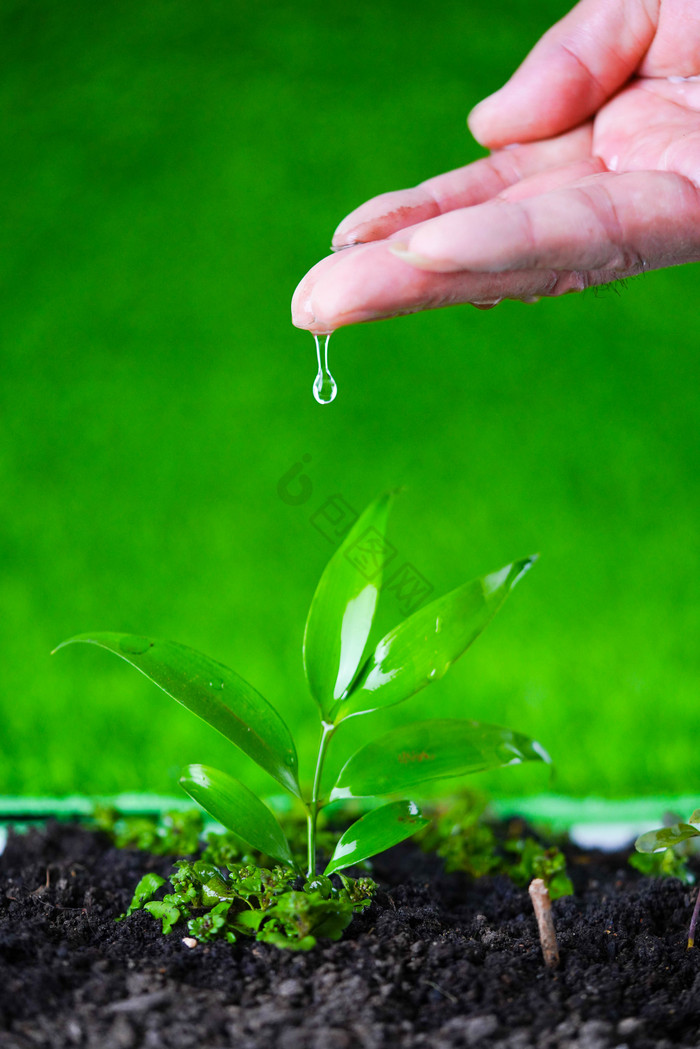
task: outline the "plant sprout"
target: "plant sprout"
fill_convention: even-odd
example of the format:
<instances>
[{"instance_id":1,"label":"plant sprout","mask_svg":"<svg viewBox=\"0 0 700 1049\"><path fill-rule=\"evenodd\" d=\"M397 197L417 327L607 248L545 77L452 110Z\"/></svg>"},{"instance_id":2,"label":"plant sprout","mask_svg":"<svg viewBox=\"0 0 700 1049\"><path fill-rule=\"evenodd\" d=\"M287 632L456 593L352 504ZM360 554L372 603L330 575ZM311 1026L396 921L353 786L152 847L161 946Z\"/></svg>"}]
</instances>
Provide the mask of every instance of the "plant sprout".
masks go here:
<instances>
[{"instance_id":1,"label":"plant sprout","mask_svg":"<svg viewBox=\"0 0 700 1049\"><path fill-rule=\"evenodd\" d=\"M445 674L454 661L473 643L536 558L528 557L461 586L412 614L372 647L370 635L382 582L382 564L371 556L382 544L393 493L384 493L365 510L329 562L316 589L307 618L303 647L305 674L320 715L320 735L311 789L302 789L296 748L288 727L277 711L255 688L227 666L178 643L119 633L83 633L62 643L86 642L105 648L131 664L171 696L224 735L304 805L307 828L307 878L316 876L317 818L324 805L342 799L384 800L349 827L339 840L322 874L326 877L358 863L409 837L427 823L411 795L426 782L529 761L550 761L542 746L524 735L499 726L456 718L431 718L401 726L367 742L338 769L328 761L332 741L344 722L401 703ZM287 838L275 815L246 785L226 772L197 763L184 767L179 783L208 813L253 848L286 867L299 870Z\"/></svg>"},{"instance_id":2,"label":"plant sprout","mask_svg":"<svg viewBox=\"0 0 700 1049\"><path fill-rule=\"evenodd\" d=\"M664 851L700 835L700 809L696 809L689 818L688 823L677 823L670 826L646 832L637 838L634 846L639 853L652 854ZM687 945L689 950L694 946L696 926L700 915L700 890L697 895L690 923Z\"/></svg>"}]
</instances>

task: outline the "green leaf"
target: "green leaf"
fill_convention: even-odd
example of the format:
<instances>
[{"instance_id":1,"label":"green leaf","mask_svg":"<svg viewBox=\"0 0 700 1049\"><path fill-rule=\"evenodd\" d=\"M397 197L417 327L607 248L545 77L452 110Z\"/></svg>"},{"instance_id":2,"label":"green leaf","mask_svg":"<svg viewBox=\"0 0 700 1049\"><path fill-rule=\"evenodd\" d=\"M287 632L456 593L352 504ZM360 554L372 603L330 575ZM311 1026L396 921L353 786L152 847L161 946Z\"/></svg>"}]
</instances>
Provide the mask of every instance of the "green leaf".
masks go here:
<instances>
[{"instance_id":1,"label":"green leaf","mask_svg":"<svg viewBox=\"0 0 700 1049\"><path fill-rule=\"evenodd\" d=\"M286 788L300 798L301 794L298 779L298 761L295 746L286 724L268 701L240 676L224 665L190 648L171 641L164 641L120 633L94 633L78 635L60 644L55 651L74 642L91 643L107 649L135 667L173 698L218 730Z\"/></svg>"},{"instance_id":2,"label":"green leaf","mask_svg":"<svg viewBox=\"0 0 700 1049\"><path fill-rule=\"evenodd\" d=\"M696 809L689 818L688 822L692 824L700 824L700 809Z\"/></svg>"},{"instance_id":3,"label":"green leaf","mask_svg":"<svg viewBox=\"0 0 700 1049\"><path fill-rule=\"evenodd\" d=\"M683 823L678 823L671 826L643 833L635 842L635 848L641 853L653 853L673 846L693 837L700 836L700 830L695 826Z\"/></svg>"},{"instance_id":4,"label":"green leaf","mask_svg":"<svg viewBox=\"0 0 700 1049\"><path fill-rule=\"evenodd\" d=\"M537 559L533 556L504 566L501 570L465 584L419 610L390 632L381 640L361 671L339 713L366 713L402 702L433 681L438 680L475 640L504 602L509 593Z\"/></svg>"},{"instance_id":5,"label":"green leaf","mask_svg":"<svg viewBox=\"0 0 700 1049\"><path fill-rule=\"evenodd\" d=\"M326 876L360 862L385 850L409 837L427 824L429 820L423 817L415 803L411 801L395 801L369 812L349 827L341 837L324 872Z\"/></svg>"},{"instance_id":6,"label":"green leaf","mask_svg":"<svg viewBox=\"0 0 700 1049\"><path fill-rule=\"evenodd\" d=\"M240 911L236 914L235 923L238 927L248 931L252 931L257 932L266 915L265 911L261 910L251 910Z\"/></svg>"},{"instance_id":7,"label":"green leaf","mask_svg":"<svg viewBox=\"0 0 700 1049\"><path fill-rule=\"evenodd\" d=\"M392 730L377 740L366 745L349 758L339 775L329 800L411 792L416 785L430 780L451 777L532 760L550 762L549 756L538 743L523 735L501 727L469 720L455 719L435 719L415 723Z\"/></svg>"},{"instance_id":8,"label":"green leaf","mask_svg":"<svg viewBox=\"0 0 700 1049\"><path fill-rule=\"evenodd\" d=\"M126 914L121 917L128 917L137 910L142 908L145 902L151 899L159 888L165 884L165 879L157 874L150 871L142 877L136 886L132 900Z\"/></svg>"},{"instance_id":9,"label":"green leaf","mask_svg":"<svg viewBox=\"0 0 700 1049\"><path fill-rule=\"evenodd\" d=\"M347 894L337 893L327 899L317 892L312 890L307 892L297 891L288 891L277 897L275 902L265 911L265 918L270 920L263 925L256 938L262 941L274 943L276 946L294 950L306 950L314 945L317 937L324 936L337 941L352 919L354 911L362 908L349 899Z\"/></svg>"},{"instance_id":10,"label":"green leaf","mask_svg":"<svg viewBox=\"0 0 700 1049\"><path fill-rule=\"evenodd\" d=\"M372 502L359 518L324 570L310 606L304 637L304 666L310 690L325 720L331 722L338 702L347 692L363 660L382 582L384 565L394 553L386 544L384 536L393 493L385 493Z\"/></svg>"},{"instance_id":11,"label":"green leaf","mask_svg":"<svg viewBox=\"0 0 700 1049\"><path fill-rule=\"evenodd\" d=\"M179 907L164 901L150 901L144 905L144 910L151 914L154 919L162 921L162 930L163 934L168 934L181 918L181 913Z\"/></svg>"},{"instance_id":12,"label":"green leaf","mask_svg":"<svg viewBox=\"0 0 700 1049\"><path fill-rule=\"evenodd\" d=\"M550 899L553 900L565 897L565 896L574 895L574 888L573 883L569 877L565 872L559 872L552 875L548 888Z\"/></svg>"},{"instance_id":13,"label":"green leaf","mask_svg":"<svg viewBox=\"0 0 700 1049\"><path fill-rule=\"evenodd\" d=\"M270 810L242 783L225 773L210 767L192 763L184 769L179 782L185 791L212 816L253 848L287 866L294 867L294 862L288 842L277 820Z\"/></svg>"}]
</instances>

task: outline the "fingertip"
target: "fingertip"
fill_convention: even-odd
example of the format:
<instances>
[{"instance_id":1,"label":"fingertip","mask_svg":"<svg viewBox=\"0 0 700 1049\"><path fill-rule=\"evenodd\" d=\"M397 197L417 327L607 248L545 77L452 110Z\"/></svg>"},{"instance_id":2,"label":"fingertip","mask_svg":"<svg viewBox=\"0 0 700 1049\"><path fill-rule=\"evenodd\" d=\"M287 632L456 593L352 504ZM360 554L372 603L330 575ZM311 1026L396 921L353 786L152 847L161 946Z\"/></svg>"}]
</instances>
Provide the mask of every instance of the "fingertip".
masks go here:
<instances>
[{"instance_id":1,"label":"fingertip","mask_svg":"<svg viewBox=\"0 0 700 1049\"><path fill-rule=\"evenodd\" d=\"M316 321L311 306L311 300L309 276L308 273L298 285L293 294L291 304L291 314L292 324L298 328L306 330L310 330Z\"/></svg>"},{"instance_id":2,"label":"fingertip","mask_svg":"<svg viewBox=\"0 0 700 1049\"><path fill-rule=\"evenodd\" d=\"M511 148L523 142L537 138L538 132L537 127L530 127L522 122L518 123L509 117L509 112L507 84L503 88L479 102L467 116L467 125L472 135L479 144L489 150Z\"/></svg>"},{"instance_id":3,"label":"fingertip","mask_svg":"<svg viewBox=\"0 0 700 1049\"><path fill-rule=\"evenodd\" d=\"M331 242L331 252L337 252L353 246L359 243L358 239L353 235L352 231L341 223L334 233Z\"/></svg>"},{"instance_id":4,"label":"fingertip","mask_svg":"<svg viewBox=\"0 0 700 1049\"><path fill-rule=\"evenodd\" d=\"M342 220L334 233L332 241L332 250L337 251L346 247L362 245L383 240L408 227L427 220L440 214L440 206L434 197L421 186L413 188L386 192L371 199L357 208Z\"/></svg>"},{"instance_id":5,"label":"fingertip","mask_svg":"<svg viewBox=\"0 0 700 1049\"><path fill-rule=\"evenodd\" d=\"M304 277L296 289L292 298L291 309L292 324L299 329L306 330L316 335L329 334L348 321L343 321L338 317L339 307L335 300L344 289L342 287L333 294L334 283L327 280L328 274L326 264L327 260L323 260Z\"/></svg>"},{"instance_id":6,"label":"fingertip","mask_svg":"<svg viewBox=\"0 0 700 1049\"><path fill-rule=\"evenodd\" d=\"M362 205L348 214L339 224L333 234L331 242L331 250L335 252L354 246L362 242L363 238L361 233L361 229L365 223L363 219L363 213L368 205Z\"/></svg>"},{"instance_id":7,"label":"fingertip","mask_svg":"<svg viewBox=\"0 0 700 1049\"><path fill-rule=\"evenodd\" d=\"M339 253L316 268L313 281L309 285L302 326L316 333L335 330L350 325L382 318L397 311L385 308L385 301L395 295L397 285L406 280L407 267L386 250L386 242L357 245L354 251ZM304 318L313 317L312 322Z\"/></svg>"},{"instance_id":8,"label":"fingertip","mask_svg":"<svg viewBox=\"0 0 700 1049\"><path fill-rule=\"evenodd\" d=\"M496 97L497 93L480 101L470 112L467 117L467 125L470 132L476 141L481 145L487 147L489 134L489 111L491 107L491 99Z\"/></svg>"}]
</instances>

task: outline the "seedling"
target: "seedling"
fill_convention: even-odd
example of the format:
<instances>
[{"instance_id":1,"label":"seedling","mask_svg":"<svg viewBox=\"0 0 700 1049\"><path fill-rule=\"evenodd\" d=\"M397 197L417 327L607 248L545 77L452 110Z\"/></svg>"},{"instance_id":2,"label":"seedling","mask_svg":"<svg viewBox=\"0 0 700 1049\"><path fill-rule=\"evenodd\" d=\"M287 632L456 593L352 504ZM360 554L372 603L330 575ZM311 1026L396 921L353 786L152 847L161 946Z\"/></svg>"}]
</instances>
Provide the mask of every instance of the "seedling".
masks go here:
<instances>
[{"instance_id":1,"label":"seedling","mask_svg":"<svg viewBox=\"0 0 700 1049\"><path fill-rule=\"evenodd\" d=\"M203 858L196 861L178 860L170 877L171 889L158 900L155 895L166 885L165 879L153 873L146 874L138 884L125 917L143 908L160 922L164 934L170 933L178 922L185 921L194 945L220 938L232 944L242 937L270 943L278 947L295 950L308 950L315 945L319 936L334 940L339 939L355 913L369 906L376 886L369 878L354 879L339 875L340 886L334 885L330 878L318 875L297 888L295 871L278 866L271 870L249 863L227 863L227 871Z\"/></svg>"},{"instance_id":2,"label":"seedling","mask_svg":"<svg viewBox=\"0 0 700 1049\"><path fill-rule=\"evenodd\" d=\"M338 769L329 762L329 748L342 723L400 703L442 676L479 635L536 558L528 557L463 585L414 613L371 647L370 635L382 582L384 535L393 493L385 493L372 503L357 521L325 569L310 606L303 643L304 666L309 687L320 713L320 735L311 788L307 792L301 786L296 748L289 729L275 708L237 673L217 661L175 642L119 633L85 633L61 643L86 642L107 649L134 666L178 702L211 724L304 805L307 828L307 879L316 877L317 819L324 806L341 799L393 799L371 809L342 834L323 872L324 878L358 863L409 837L428 822L409 795L428 781L529 761L550 761L542 746L522 734L494 725L456 718L419 720L367 742ZM185 766L179 783L198 804L249 846L291 870L299 868L277 816L246 786L226 772L199 764Z\"/></svg>"},{"instance_id":3,"label":"seedling","mask_svg":"<svg viewBox=\"0 0 700 1049\"><path fill-rule=\"evenodd\" d=\"M431 825L420 833L418 841L422 849L435 852L444 859L446 871L461 871L475 878L485 875L505 874L519 886L526 886L534 879L541 879L545 884L551 900L573 893L573 885L567 873L565 856L557 846L546 846L530 835L523 835L521 821L512 821L506 825L500 825L498 835L488 818L486 798L466 792L436 812Z\"/></svg>"},{"instance_id":4,"label":"seedling","mask_svg":"<svg viewBox=\"0 0 700 1049\"><path fill-rule=\"evenodd\" d=\"M148 851L157 855L190 855L198 852L205 825L199 810L165 812L161 817L144 816L125 816L112 806L97 805L92 817L96 827L108 836L118 848L130 848Z\"/></svg>"},{"instance_id":5,"label":"seedling","mask_svg":"<svg viewBox=\"0 0 700 1049\"><path fill-rule=\"evenodd\" d=\"M418 844L425 852L434 852L442 858L446 872L462 871L474 879L491 874L502 873L503 857L499 842L492 825L486 817L487 799L483 796L468 792L433 811L430 825L420 832L417 837Z\"/></svg>"},{"instance_id":6,"label":"seedling","mask_svg":"<svg viewBox=\"0 0 700 1049\"><path fill-rule=\"evenodd\" d=\"M523 886L534 880L542 881L551 900L555 900L564 896L573 894L573 885L566 871L566 863L564 855L557 846L545 847L532 837L528 836L506 841L504 848L518 859L514 865L506 867L506 871L515 883Z\"/></svg>"},{"instance_id":7,"label":"seedling","mask_svg":"<svg viewBox=\"0 0 700 1049\"><path fill-rule=\"evenodd\" d=\"M679 846L655 853L649 853L633 852L628 858L628 862L632 867L648 877L661 878L674 878L681 881L685 886L692 886L695 882L695 877L688 865L689 854L688 843L684 842Z\"/></svg>"},{"instance_id":8,"label":"seedling","mask_svg":"<svg viewBox=\"0 0 700 1049\"><path fill-rule=\"evenodd\" d=\"M688 823L677 823L673 825L644 833L635 842L635 847L638 852L649 855L660 853L700 836L700 809L696 809L690 817ZM687 946L689 950L694 946L696 926L700 915L700 890L697 895L690 923Z\"/></svg>"}]
</instances>

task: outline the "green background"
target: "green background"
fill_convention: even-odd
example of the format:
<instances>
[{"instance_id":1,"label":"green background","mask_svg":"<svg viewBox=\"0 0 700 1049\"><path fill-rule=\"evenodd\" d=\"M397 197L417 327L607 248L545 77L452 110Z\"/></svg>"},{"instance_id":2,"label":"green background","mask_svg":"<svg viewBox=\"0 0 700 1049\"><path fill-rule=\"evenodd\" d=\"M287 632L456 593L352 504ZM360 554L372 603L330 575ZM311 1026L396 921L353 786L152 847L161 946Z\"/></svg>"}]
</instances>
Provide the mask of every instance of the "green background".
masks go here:
<instances>
[{"instance_id":1,"label":"green background","mask_svg":"<svg viewBox=\"0 0 700 1049\"><path fill-rule=\"evenodd\" d=\"M465 307L343 330L331 340L331 364L340 389L334 404L321 408L310 395L315 366L312 338L289 324L289 297L305 270L327 251L333 229L346 212L374 193L411 184L480 156L464 125L470 106L501 84L566 3L508 0L497 12L482 0L275 3L6 0L2 5L1 253L0 498L0 793L173 791L178 768L193 760L241 770L250 785L273 784L204 725L123 663L87 645L48 655L60 640L87 629L122 630L179 640L230 664L281 709L296 735L308 774L319 723L304 683L300 651L307 606L333 546L309 520L335 495L359 510L383 488L404 484L388 533L398 552L440 592L535 550L542 558L480 641L449 676L404 706L348 729L341 750L371 731L431 712L492 720L536 736L556 759L554 789L576 795L694 792L698 785L696 711L699 664L697 267L652 273L621 288L481 312ZM483 781L499 792L539 791L551 785L542 769L508 769ZM279 481L304 455L309 499L296 507L278 497ZM394 596L387 593L380 626L400 617Z\"/></svg>"}]
</instances>

